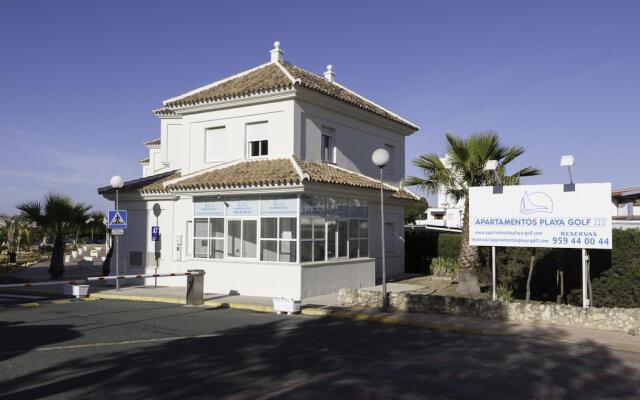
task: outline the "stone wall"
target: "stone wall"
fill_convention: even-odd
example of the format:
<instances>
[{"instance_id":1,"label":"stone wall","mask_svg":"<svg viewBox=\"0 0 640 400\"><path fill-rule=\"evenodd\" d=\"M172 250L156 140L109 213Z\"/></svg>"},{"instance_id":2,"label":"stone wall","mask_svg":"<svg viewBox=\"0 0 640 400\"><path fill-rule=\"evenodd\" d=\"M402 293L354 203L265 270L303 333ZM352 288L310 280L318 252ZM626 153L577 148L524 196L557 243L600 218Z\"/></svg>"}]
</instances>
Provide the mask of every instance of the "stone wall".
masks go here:
<instances>
[{"instance_id":1,"label":"stone wall","mask_svg":"<svg viewBox=\"0 0 640 400\"><path fill-rule=\"evenodd\" d=\"M635 335L640 334L640 309L604 308L584 308L566 305L531 303L527 304L522 302L507 303L485 300L400 292L389 294L389 307L392 311L407 312L435 313L522 322L544 324L610 331L619 331ZM340 289L339 294L339 304L343 306L373 308L378 308L382 306L382 292L359 289Z\"/></svg>"}]
</instances>

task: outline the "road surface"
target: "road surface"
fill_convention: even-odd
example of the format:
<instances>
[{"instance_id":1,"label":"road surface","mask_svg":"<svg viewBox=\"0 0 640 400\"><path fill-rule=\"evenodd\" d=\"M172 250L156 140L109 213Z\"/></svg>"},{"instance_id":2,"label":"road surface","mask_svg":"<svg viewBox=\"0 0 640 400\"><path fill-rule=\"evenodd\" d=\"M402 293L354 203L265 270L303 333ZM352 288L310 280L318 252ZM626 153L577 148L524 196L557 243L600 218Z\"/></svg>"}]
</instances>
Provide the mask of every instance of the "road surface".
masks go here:
<instances>
[{"instance_id":1,"label":"road surface","mask_svg":"<svg viewBox=\"0 0 640 400\"><path fill-rule=\"evenodd\" d=\"M72 398L95 399L316 399L630 399L640 398L640 354L613 350L593 345L572 345L507 336L485 336L456 334L406 327L362 323L332 318L290 317L223 309L219 310L155 303L98 300L65 304L45 304L28 309L17 307L0 310L0 399Z\"/></svg>"}]
</instances>

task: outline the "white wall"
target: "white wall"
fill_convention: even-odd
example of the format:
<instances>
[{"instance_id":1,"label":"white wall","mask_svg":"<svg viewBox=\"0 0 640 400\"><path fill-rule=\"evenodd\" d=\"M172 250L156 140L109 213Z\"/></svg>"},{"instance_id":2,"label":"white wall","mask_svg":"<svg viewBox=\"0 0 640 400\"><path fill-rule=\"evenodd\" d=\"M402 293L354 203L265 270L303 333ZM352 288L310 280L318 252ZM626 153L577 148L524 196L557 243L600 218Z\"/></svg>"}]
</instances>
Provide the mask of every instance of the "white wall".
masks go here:
<instances>
[{"instance_id":1,"label":"white wall","mask_svg":"<svg viewBox=\"0 0 640 400\"><path fill-rule=\"evenodd\" d=\"M390 238L387 231L385 234L386 247L392 246L392 251L386 253L386 265L387 277L391 277L403 274L405 270L404 259L404 232L404 208L401 206L385 204L385 223L393 223L394 233ZM382 254L380 208L380 203L373 203L369 202L369 257L375 257L376 269L376 277L379 281L382 276Z\"/></svg>"},{"instance_id":2,"label":"white wall","mask_svg":"<svg viewBox=\"0 0 640 400\"><path fill-rule=\"evenodd\" d=\"M306 264L302 267L301 286L302 298L306 298L324 294L335 293L342 288L361 288L370 287L375 285L375 260L369 258L367 259L353 259L346 261L327 262Z\"/></svg>"},{"instance_id":3,"label":"white wall","mask_svg":"<svg viewBox=\"0 0 640 400\"><path fill-rule=\"evenodd\" d=\"M395 154L390 161L390 165L385 170L385 180L396 183L404 178L405 144L404 136L388 129L334 111L323 107L300 100L296 100L297 106L295 111L300 113L299 123L296 127L296 134L300 142L300 146L297 155L304 159L311 161L321 161L320 146L322 126L326 126L335 130L335 144L337 148L336 161L338 166L359 172L369 176L379 177L379 169L371 162L371 155L373 151L388 144L393 145Z\"/></svg>"},{"instance_id":4,"label":"white wall","mask_svg":"<svg viewBox=\"0 0 640 400\"><path fill-rule=\"evenodd\" d=\"M180 145L180 157L176 156L181 166L183 174L187 174L211 167L223 162L248 158L246 135L246 124L264 121L268 121L269 141L269 153L267 158L286 158L294 154L293 115L294 104L292 100L284 100L275 102L202 112L183 116L182 120L182 137ZM225 126L224 133L217 135L219 145L225 149L226 156L224 160L207 162L206 157L206 129Z\"/></svg>"}]
</instances>

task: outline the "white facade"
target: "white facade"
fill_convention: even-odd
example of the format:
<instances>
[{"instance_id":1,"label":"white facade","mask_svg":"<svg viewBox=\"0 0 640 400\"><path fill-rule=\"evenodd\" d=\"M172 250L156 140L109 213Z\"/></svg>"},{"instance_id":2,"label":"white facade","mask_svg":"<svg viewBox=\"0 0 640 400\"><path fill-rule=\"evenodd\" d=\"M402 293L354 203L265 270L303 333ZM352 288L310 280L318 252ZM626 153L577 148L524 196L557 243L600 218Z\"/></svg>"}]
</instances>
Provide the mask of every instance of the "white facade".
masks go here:
<instances>
[{"instance_id":1,"label":"white facade","mask_svg":"<svg viewBox=\"0 0 640 400\"><path fill-rule=\"evenodd\" d=\"M379 231L386 231L388 276L404 273L404 207L408 202L385 195L385 227L381 227L379 192L345 185L305 183L278 187L238 187L221 189L184 191L179 193L156 192L152 193L124 192L120 194L120 208L129 211L129 227L120 239L120 264L126 272L183 272L189 269L205 269L205 291L211 293L237 293L245 295L287 297L296 299L334 292L343 287L369 287L380 279L381 251ZM384 146L391 152L391 162L385 170L385 182L398 185L404 177L405 137L417 130L307 88L295 87L274 92L156 111L160 123L160 144L147 144L149 160L141 163L143 178L177 170L181 176L171 181L194 177L247 160L274 160L294 157L301 160L330 163L338 167L375 178L380 173L371 161L371 152ZM316 260L306 260L305 227L309 217L303 206L309 198L322 199L327 205L338 200L350 205L366 204L367 214L356 218L350 214L315 216L323 225L322 229L314 227L314 234L323 235L324 255ZM287 260L266 261L273 254L261 247L270 240L264 229L270 223L269 218L282 218L293 224L292 230L279 232L277 249L288 248ZM265 214L261 207L274 196L283 199L293 199L296 209L288 209L285 215ZM203 232L203 218L209 218L209 235L220 219L221 239L210 236L200 238L198 231ZM251 209L241 216L234 213L233 204L239 198L247 204L257 204L258 210ZM331 254L331 235L349 245L345 254ZM214 209L222 204L222 215L201 215L200 205L204 200ZM160 285L184 286L186 281L182 278L161 278ZM151 226L160 226L160 241L151 241ZM236 250L236 226L241 226L241 246ZM361 220L358 236L352 236L355 218ZM352 225L342 233L336 233L341 222ZM366 251L352 255L353 246ZM210 258L212 250L222 258ZM113 200L113 193L104 196Z\"/></svg>"},{"instance_id":2,"label":"white facade","mask_svg":"<svg viewBox=\"0 0 640 400\"><path fill-rule=\"evenodd\" d=\"M457 230L461 229L463 225L464 213L464 198L457 201L446 193L446 188L440 187L436 195L437 202L436 207L428 207L424 214L424 218L415 221L416 225ZM444 157L440 159L446 167L447 161Z\"/></svg>"},{"instance_id":3,"label":"white facade","mask_svg":"<svg viewBox=\"0 0 640 400\"><path fill-rule=\"evenodd\" d=\"M612 206L613 228L622 229L640 229L640 188L630 188L626 189L616 190L612 192Z\"/></svg>"}]
</instances>

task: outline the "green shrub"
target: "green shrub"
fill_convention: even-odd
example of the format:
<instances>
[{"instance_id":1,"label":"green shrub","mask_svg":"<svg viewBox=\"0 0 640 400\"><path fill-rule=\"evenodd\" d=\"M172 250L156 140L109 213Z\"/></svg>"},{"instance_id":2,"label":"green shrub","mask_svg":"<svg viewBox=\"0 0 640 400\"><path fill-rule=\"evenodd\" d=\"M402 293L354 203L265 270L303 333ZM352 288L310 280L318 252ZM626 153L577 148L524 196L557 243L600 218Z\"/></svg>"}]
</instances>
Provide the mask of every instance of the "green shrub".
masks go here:
<instances>
[{"instance_id":1,"label":"green shrub","mask_svg":"<svg viewBox=\"0 0 640 400\"><path fill-rule=\"evenodd\" d=\"M496 292L497 300L501 302L509 303L513 301L514 300L513 289L508 285L504 283L499 283L496 288Z\"/></svg>"},{"instance_id":2,"label":"green shrub","mask_svg":"<svg viewBox=\"0 0 640 400\"><path fill-rule=\"evenodd\" d=\"M438 235L437 253L437 257L442 257L447 258L458 259L460 253L461 245L461 234L456 234L444 233Z\"/></svg>"},{"instance_id":3,"label":"green shrub","mask_svg":"<svg viewBox=\"0 0 640 400\"><path fill-rule=\"evenodd\" d=\"M640 308L640 261L634 261L627 263L621 263L615 264L600 277L592 281L593 301L595 307L601 307Z\"/></svg>"},{"instance_id":4,"label":"green shrub","mask_svg":"<svg viewBox=\"0 0 640 400\"><path fill-rule=\"evenodd\" d=\"M452 258L439 257L432 259L431 266L431 271L434 276L441 277L448 277L453 278L457 276L459 270L459 266L456 260Z\"/></svg>"}]
</instances>

